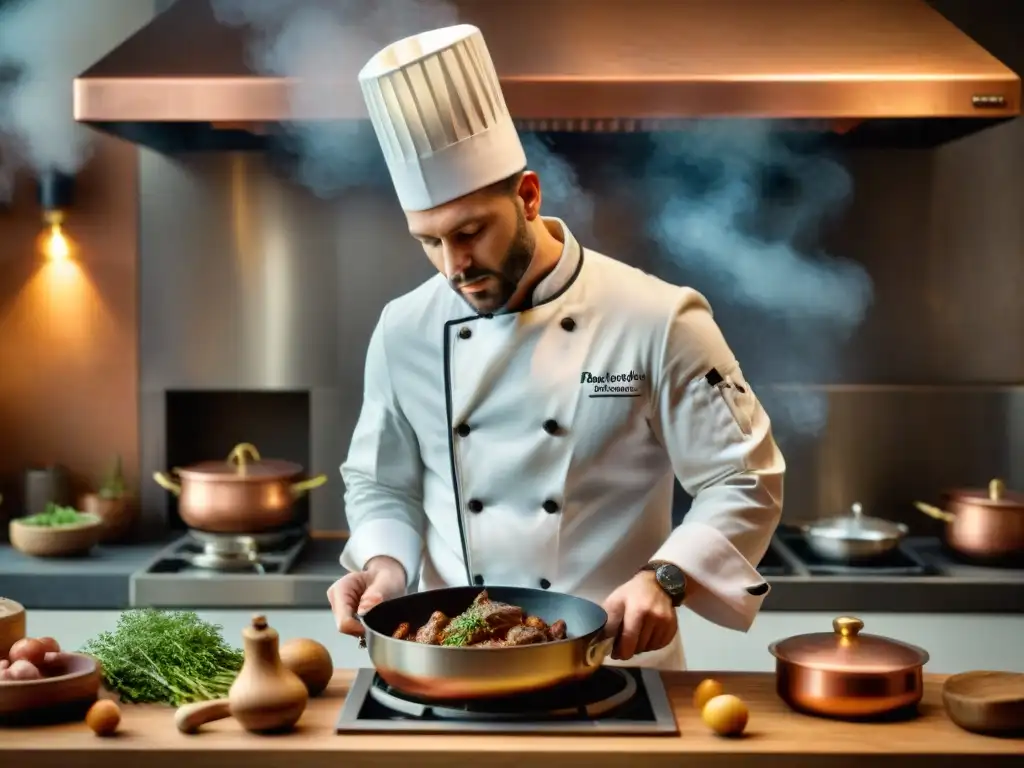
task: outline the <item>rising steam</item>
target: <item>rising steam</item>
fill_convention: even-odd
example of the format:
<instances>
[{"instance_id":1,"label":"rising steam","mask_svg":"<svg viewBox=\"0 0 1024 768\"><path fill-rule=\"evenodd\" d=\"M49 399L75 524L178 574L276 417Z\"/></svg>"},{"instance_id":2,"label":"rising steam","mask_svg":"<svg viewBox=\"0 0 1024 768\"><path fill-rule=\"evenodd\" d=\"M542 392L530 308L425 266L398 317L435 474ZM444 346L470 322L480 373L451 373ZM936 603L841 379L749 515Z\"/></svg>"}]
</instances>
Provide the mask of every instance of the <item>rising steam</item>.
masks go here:
<instances>
[{"instance_id":1,"label":"rising steam","mask_svg":"<svg viewBox=\"0 0 1024 768\"><path fill-rule=\"evenodd\" d=\"M211 0L215 15L222 24L248 28L249 67L261 74L295 79L290 96L293 114L310 114L312 105L336 97L338 76L354 77L367 60L381 48L406 36L460 22L455 7L439 0ZM367 122L291 121L281 124L286 147L294 154L294 179L320 197L332 197L351 187L388 184L388 177L375 134ZM546 198L557 211L564 204L563 214L574 226L585 227L591 218L590 199L579 190L574 170L539 138L528 134L522 138L531 168L542 173Z\"/></svg>"},{"instance_id":2,"label":"rising steam","mask_svg":"<svg viewBox=\"0 0 1024 768\"><path fill-rule=\"evenodd\" d=\"M872 298L871 280L861 266L817 251L818 229L849 200L852 184L844 167L818 152L795 149L772 124L741 121L707 121L686 132L658 135L642 174L632 181L650 213L648 234L661 248L671 278L707 292L722 315L735 311L748 317L751 327L771 337L740 354L749 377L774 381L817 382L835 372L840 346L859 325ZM249 64L257 73L293 78L292 105L295 114L308 113L310 105L335 96L338 74L353 78L367 59L384 46L405 36L459 22L455 8L436 0L210 0L220 23L249 28ZM281 126L297 159L296 180L320 196L332 196L352 187L387 184L388 178L374 134L367 124L289 121ZM546 211L565 218L585 235L593 216L592 197L581 189L573 167L538 135L522 136L531 167L542 175ZM826 400L803 390L798 397L781 397L761 388L779 432L803 434L819 433L826 421ZM782 197L765 188L765 177L785 178L787 190Z\"/></svg>"},{"instance_id":3,"label":"rising steam","mask_svg":"<svg viewBox=\"0 0 1024 768\"><path fill-rule=\"evenodd\" d=\"M74 175L89 158L93 131L75 122L73 116L73 79L152 18L152 4L138 0L15 0L0 4L0 201L10 198L15 175L23 170L35 173L54 170Z\"/></svg>"},{"instance_id":4,"label":"rising steam","mask_svg":"<svg viewBox=\"0 0 1024 768\"><path fill-rule=\"evenodd\" d=\"M835 375L841 346L862 321L873 295L870 277L860 265L819 251L820 227L841 211L853 192L851 178L842 165L809 146L801 148L791 133L783 133L778 124L758 121L718 120L698 123L692 130L658 136L644 175L651 216L649 231L681 280L714 295L713 301L747 316L753 333L767 333L741 355L749 376L785 383L818 383ZM826 395L802 389L792 395L762 389L762 398L770 403L773 421L781 432L814 435L826 425Z\"/></svg>"}]
</instances>

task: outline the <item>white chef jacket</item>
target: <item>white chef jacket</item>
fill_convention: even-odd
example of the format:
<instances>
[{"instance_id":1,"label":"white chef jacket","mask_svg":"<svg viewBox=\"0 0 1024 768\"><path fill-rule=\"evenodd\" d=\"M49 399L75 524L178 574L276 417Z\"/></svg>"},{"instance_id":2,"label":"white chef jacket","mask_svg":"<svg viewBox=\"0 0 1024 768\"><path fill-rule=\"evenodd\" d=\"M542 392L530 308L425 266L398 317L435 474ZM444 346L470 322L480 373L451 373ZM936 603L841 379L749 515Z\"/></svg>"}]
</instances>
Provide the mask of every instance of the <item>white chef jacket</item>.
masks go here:
<instances>
[{"instance_id":1,"label":"white chef jacket","mask_svg":"<svg viewBox=\"0 0 1024 768\"><path fill-rule=\"evenodd\" d=\"M600 602L652 559L674 562L687 575L686 607L716 624L742 631L749 629L769 588L756 570L780 519L785 465L766 415L719 330L704 297L580 246L562 220L545 218L546 225L565 243L559 263L535 290L533 307L517 312L478 316L440 275L387 304L371 337L366 358L364 400L347 459L341 467L350 537L340 559L344 569L360 570L371 557L386 555L404 564L412 588L429 589L473 583L542 587ZM686 665L679 636L668 648L635 657L631 664L681 669ZM675 475L694 501L682 524L672 530L671 509Z\"/></svg>"}]
</instances>

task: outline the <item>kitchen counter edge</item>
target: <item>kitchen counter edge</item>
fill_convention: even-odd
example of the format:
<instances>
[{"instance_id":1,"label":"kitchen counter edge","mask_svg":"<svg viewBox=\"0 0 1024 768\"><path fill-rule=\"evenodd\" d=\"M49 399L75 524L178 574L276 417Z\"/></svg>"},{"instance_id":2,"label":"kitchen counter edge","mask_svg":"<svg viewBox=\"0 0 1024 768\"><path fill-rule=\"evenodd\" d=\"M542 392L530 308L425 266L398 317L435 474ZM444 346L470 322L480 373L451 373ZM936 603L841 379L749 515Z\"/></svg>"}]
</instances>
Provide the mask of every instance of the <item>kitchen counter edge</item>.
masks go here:
<instances>
[{"instance_id":1,"label":"kitchen counter edge","mask_svg":"<svg viewBox=\"0 0 1024 768\"><path fill-rule=\"evenodd\" d=\"M569 768L623 766L635 763L639 754L646 768L686 765L715 766L776 766L784 759L786 766L860 766L870 756L875 766L962 766L965 758L984 757L986 766L1019 764L1022 742L974 735L961 730L946 718L941 701L942 675L926 675L924 696L919 717L903 723L863 724L818 719L794 713L776 698L773 675L762 673L696 672L665 674L666 687L679 728L679 735L633 736L454 735L450 734L416 735L336 733L335 727L355 670L337 670L328 691L310 703L295 733L266 737L245 733L231 720L205 725L198 734L188 736L175 732L171 708L124 705L121 732L113 738L96 738L83 723L0 730L0 753L5 764L24 764L39 768L72 768L101 761L106 768L135 768L143 758L148 768L217 767L236 762L249 768L332 766L407 766L414 762L418 768L440 768L473 756L493 768L521 766L524 755ZM744 739L723 739L712 735L690 703L696 683L710 675L747 702L752 716Z\"/></svg>"}]
</instances>

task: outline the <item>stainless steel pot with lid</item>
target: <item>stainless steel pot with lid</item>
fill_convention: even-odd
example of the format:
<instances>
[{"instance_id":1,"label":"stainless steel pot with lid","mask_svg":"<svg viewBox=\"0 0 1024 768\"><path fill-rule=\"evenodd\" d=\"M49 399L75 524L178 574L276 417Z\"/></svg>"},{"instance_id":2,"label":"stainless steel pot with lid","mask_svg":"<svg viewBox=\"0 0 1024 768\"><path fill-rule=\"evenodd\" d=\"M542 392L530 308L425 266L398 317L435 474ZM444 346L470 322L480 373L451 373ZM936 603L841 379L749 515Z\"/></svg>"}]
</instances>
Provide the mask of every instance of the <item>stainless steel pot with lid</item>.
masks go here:
<instances>
[{"instance_id":1,"label":"stainless steel pot with lid","mask_svg":"<svg viewBox=\"0 0 1024 768\"><path fill-rule=\"evenodd\" d=\"M896 549L908 533L908 527L903 524L864 514L861 503L853 503L849 515L824 519L803 525L801 530L808 545L817 555L827 560L837 562L851 562L869 560L881 557Z\"/></svg>"}]
</instances>

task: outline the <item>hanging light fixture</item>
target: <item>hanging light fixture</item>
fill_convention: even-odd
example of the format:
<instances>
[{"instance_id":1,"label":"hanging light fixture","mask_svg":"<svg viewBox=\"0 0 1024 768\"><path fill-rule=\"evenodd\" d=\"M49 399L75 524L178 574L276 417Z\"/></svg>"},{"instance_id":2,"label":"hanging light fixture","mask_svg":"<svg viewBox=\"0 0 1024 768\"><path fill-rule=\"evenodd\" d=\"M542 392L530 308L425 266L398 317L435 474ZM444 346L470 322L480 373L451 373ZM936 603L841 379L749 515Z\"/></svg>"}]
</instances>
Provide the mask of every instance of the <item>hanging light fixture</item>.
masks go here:
<instances>
[{"instance_id":1,"label":"hanging light fixture","mask_svg":"<svg viewBox=\"0 0 1024 768\"><path fill-rule=\"evenodd\" d=\"M66 261L70 256L70 245L63 229L67 212L73 203L74 191L74 177L56 170L50 170L40 174L38 178L38 201L42 211L42 218L44 226L42 248L47 258L53 261Z\"/></svg>"}]
</instances>

